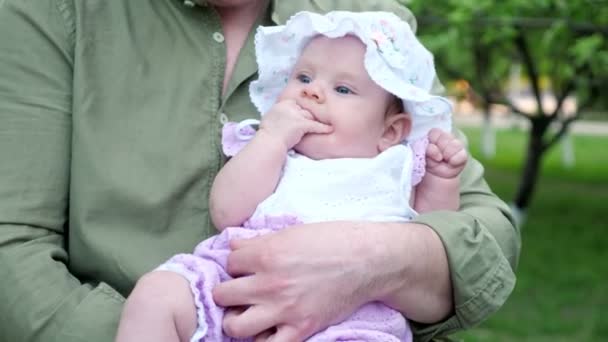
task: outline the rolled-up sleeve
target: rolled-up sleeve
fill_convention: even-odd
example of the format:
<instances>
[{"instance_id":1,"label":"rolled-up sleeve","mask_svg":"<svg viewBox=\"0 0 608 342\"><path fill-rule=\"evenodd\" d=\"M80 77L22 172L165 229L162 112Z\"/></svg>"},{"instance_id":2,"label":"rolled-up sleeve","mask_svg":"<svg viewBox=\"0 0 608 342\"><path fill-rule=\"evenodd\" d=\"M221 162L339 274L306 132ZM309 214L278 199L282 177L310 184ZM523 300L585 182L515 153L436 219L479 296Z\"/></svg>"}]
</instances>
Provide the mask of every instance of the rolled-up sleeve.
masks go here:
<instances>
[{"instance_id":1,"label":"rolled-up sleeve","mask_svg":"<svg viewBox=\"0 0 608 342\"><path fill-rule=\"evenodd\" d=\"M70 165L72 69L71 40L74 36L69 23L69 4L58 1L0 0L0 304L0 341L109 341L113 339L123 301L122 297L107 285L82 283L70 273L67 266L69 258L64 237L67 221Z\"/></svg>"},{"instance_id":2,"label":"rolled-up sleeve","mask_svg":"<svg viewBox=\"0 0 608 342\"><path fill-rule=\"evenodd\" d=\"M516 278L514 273L517 266L521 246L520 233L512 217L508 206L492 192L483 178L484 170L478 160L470 159L467 166L461 176L461 208L459 212L439 211L421 215L415 221L430 226L441 238L448 257L454 297L454 315L442 322L431 325L413 324L420 341L427 341L437 336L441 336L479 324L500 308L511 293L515 285Z\"/></svg>"}]
</instances>

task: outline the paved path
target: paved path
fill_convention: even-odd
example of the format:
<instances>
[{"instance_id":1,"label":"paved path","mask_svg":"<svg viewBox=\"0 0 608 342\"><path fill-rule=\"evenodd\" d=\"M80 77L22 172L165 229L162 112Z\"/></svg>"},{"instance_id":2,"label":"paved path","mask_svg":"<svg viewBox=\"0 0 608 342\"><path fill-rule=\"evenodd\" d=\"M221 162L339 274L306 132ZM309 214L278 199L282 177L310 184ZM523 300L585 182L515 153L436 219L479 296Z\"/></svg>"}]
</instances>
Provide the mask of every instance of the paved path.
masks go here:
<instances>
[{"instance_id":1,"label":"paved path","mask_svg":"<svg viewBox=\"0 0 608 342\"><path fill-rule=\"evenodd\" d=\"M608 122L579 120L572 123L570 127L570 132L577 135L599 135L608 136ZM503 129L517 127L522 128L526 128L530 125L527 119L515 116L503 115L494 115L492 118L492 124L494 128ZM478 114L454 114L454 121L456 126L465 127L479 127L482 121L482 115Z\"/></svg>"}]
</instances>

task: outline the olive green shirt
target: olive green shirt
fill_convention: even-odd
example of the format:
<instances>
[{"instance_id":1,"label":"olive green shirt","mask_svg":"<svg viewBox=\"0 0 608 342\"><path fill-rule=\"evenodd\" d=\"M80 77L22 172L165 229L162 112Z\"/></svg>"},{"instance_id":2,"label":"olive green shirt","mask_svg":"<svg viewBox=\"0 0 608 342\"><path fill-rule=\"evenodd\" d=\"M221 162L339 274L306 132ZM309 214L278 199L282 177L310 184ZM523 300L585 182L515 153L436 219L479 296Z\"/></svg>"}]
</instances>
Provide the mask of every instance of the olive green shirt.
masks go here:
<instances>
[{"instance_id":1,"label":"olive green shirt","mask_svg":"<svg viewBox=\"0 0 608 342\"><path fill-rule=\"evenodd\" d=\"M191 251L198 242L215 233L208 213L208 196L212 180L224 161L219 146L220 128L226 120L235 121L257 116L248 96L248 83L257 75L251 34L240 56L224 97L221 92L225 61L225 48L219 17L212 8L173 0L0 0L0 341L112 341L123 303L138 278L175 253ZM515 229L507 206L492 193L482 178L483 168L472 159L462 176L462 209L458 212L439 212L421 215L417 220L432 227L442 239L448 255L455 300L453 317L434 325L414 325L417 339L423 341L477 324L501 306L513 289L520 246L519 230ZM316 0L298 1L276 0L257 24L282 23L298 10L390 10L414 23L410 13L392 0Z\"/></svg>"}]
</instances>

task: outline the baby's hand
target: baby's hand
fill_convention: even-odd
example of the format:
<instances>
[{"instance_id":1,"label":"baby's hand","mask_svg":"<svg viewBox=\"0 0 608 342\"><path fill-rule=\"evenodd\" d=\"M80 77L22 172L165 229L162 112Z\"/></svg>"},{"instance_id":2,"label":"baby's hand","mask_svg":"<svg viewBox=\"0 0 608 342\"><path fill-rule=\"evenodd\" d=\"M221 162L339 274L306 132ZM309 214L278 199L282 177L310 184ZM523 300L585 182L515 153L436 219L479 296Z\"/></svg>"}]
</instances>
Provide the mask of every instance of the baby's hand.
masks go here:
<instances>
[{"instance_id":1,"label":"baby's hand","mask_svg":"<svg viewBox=\"0 0 608 342\"><path fill-rule=\"evenodd\" d=\"M306 133L317 133L322 134L331 132L333 128L328 125L315 120L314 116L308 111L299 106L294 100L285 100L276 103L263 117L260 126L259 132L264 132L278 139L284 143L287 150L292 149L302 138Z\"/></svg>"},{"instance_id":2,"label":"baby's hand","mask_svg":"<svg viewBox=\"0 0 608 342\"><path fill-rule=\"evenodd\" d=\"M428 137L429 143L426 152L426 172L442 178L453 178L459 175L463 170L468 158L468 154L462 142L450 133L434 128L429 132Z\"/></svg>"}]
</instances>

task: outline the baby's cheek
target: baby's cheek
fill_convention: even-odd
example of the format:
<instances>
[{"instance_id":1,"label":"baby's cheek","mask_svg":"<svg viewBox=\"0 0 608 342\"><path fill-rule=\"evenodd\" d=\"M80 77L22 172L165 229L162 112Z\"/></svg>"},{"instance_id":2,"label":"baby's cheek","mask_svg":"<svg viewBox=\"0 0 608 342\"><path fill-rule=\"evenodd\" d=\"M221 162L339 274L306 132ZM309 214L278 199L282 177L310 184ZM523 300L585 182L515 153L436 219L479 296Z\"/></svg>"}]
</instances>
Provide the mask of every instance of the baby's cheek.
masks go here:
<instances>
[{"instance_id":1,"label":"baby's cheek","mask_svg":"<svg viewBox=\"0 0 608 342\"><path fill-rule=\"evenodd\" d=\"M278 102L289 99L295 100L294 91L290 85L289 83L278 96L277 98L277 102Z\"/></svg>"},{"instance_id":2,"label":"baby's cheek","mask_svg":"<svg viewBox=\"0 0 608 342\"><path fill-rule=\"evenodd\" d=\"M371 142L368 138L359 134L350 134L348 135L344 134L342 135L337 135L331 140L332 149L338 153L342 157L358 158L375 156L376 148L376 144Z\"/></svg>"}]
</instances>

